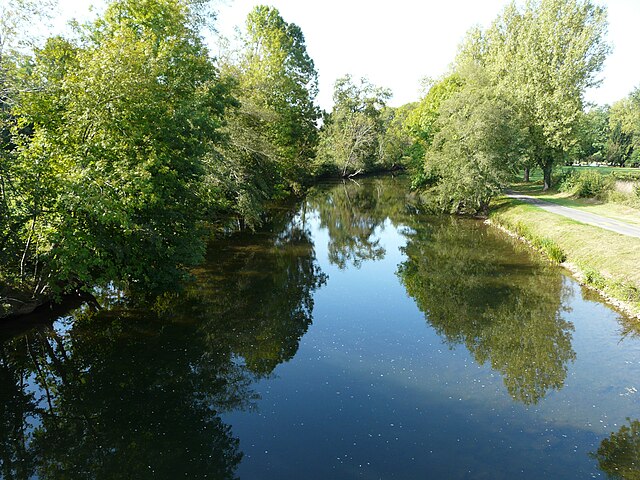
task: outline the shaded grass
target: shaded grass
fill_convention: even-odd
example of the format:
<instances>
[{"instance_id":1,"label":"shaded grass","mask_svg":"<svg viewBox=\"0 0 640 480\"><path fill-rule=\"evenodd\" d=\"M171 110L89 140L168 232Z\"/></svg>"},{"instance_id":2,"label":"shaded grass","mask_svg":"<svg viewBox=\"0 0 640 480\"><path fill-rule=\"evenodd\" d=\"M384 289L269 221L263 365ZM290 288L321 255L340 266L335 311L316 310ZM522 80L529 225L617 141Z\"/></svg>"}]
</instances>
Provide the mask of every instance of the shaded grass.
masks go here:
<instances>
[{"instance_id":1,"label":"shaded grass","mask_svg":"<svg viewBox=\"0 0 640 480\"><path fill-rule=\"evenodd\" d=\"M582 273L584 282L619 300L627 303L636 313L640 313L640 245L640 239L621 235L547 212L533 205L523 203L513 199L501 197L496 202L490 216L491 221L526 238L535 246L556 262L567 261L577 266Z\"/></svg>"}]
</instances>

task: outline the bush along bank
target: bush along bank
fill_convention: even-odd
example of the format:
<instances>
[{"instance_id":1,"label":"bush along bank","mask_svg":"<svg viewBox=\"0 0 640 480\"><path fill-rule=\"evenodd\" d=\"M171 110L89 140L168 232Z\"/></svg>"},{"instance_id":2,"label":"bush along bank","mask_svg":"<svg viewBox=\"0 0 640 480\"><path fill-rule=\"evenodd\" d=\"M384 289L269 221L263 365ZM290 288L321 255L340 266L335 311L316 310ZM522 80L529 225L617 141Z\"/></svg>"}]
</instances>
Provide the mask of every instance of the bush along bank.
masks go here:
<instances>
[{"instance_id":1,"label":"bush along bank","mask_svg":"<svg viewBox=\"0 0 640 480\"><path fill-rule=\"evenodd\" d=\"M640 271L637 267L640 262L640 239L621 235L588 225L544 211L532 205L526 204L513 199L501 198L496 201L495 208L489 215L489 223L526 242L532 247L546 255L551 261L571 271L581 284L598 292L611 304L632 317L640 318Z\"/></svg>"}]
</instances>

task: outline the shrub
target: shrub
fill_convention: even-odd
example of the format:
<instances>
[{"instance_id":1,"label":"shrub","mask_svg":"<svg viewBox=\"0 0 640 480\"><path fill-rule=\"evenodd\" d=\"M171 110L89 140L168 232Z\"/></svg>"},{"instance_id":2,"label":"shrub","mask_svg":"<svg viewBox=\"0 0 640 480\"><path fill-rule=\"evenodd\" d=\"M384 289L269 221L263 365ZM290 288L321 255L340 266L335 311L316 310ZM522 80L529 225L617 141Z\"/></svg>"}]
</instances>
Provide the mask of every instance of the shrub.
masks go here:
<instances>
[{"instance_id":1,"label":"shrub","mask_svg":"<svg viewBox=\"0 0 640 480\"><path fill-rule=\"evenodd\" d=\"M584 198L591 197L602 198L612 189L614 181L612 177L606 176L596 171L590 170L572 171L564 180L560 186L560 190L569 192L578 197Z\"/></svg>"}]
</instances>

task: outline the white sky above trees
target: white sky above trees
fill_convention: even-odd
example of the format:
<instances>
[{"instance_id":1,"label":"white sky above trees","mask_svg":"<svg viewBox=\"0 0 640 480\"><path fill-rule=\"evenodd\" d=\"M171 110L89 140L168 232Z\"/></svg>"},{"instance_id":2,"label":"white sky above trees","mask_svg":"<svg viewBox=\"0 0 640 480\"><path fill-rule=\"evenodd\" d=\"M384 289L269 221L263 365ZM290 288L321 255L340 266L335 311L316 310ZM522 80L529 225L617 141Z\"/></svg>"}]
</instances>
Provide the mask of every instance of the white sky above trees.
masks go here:
<instances>
[{"instance_id":1,"label":"white sky above trees","mask_svg":"<svg viewBox=\"0 0 640 480\"><path fill-rule=\"evenodd\" d=\"M438 77L447 71L466 32L474 25L488 26L510 0L336 0L311 1L307 0L219 0L219 13L216 26L220 34L233 38L234 27L243 25L247 14L256 4L272 5L278 9L285 21L299 25L305 36L308 51L319 73L320 90L318 101L322 108L331 110L333 85L336 79L348 73L355 78L366 77L376 85L390 88L394 95L390 104L396 106L420 99L420 80L425 77ZM586 93L586 100L598 104L612 103L624 97L635 87L640 85L640 63L637 48L640 43L640 0L595 0L598 4L607 6L609 15L609 29L608 40L613 49L600 76L603 81L600 87ZM90 0L59 0L63 18L86 18ZM212 50L214 54L218 51L213 41ZM61 22L56 22L59 29Z\"/></svg>"}]
</instances>

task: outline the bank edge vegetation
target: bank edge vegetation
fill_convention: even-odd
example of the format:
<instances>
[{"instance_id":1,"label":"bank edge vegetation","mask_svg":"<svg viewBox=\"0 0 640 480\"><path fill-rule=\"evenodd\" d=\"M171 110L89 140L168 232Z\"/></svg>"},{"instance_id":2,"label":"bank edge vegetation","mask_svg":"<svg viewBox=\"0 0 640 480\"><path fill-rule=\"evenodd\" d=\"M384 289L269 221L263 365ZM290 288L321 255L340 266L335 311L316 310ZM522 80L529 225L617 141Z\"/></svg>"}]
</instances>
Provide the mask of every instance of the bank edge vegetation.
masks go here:
<instances>
[{"instance_id":1,"label":"bank edge vegetation","mask_svg":"<svg viewBox=\"0 0 640 480\"><path fill-rule=\"evenodd\" d=\"M299 26L285 21L274 7L256 6L248 15L239 47L220 47L222 54L213 59L203 36L216 20L208 0L111 0L99 19L74 27L74 34L38 42L24 35L25 28L47 9L47 1L7 0L0 9L0 241L2 309L15 313L26 300L37 300L99 285L113 285L128 291L164 291L203 259L207 237L214 225L258 226L269 201L302 192L314 179L324 176L352 177L361 173L410 168L415 188L429 192L443 211L482 214L516 171L540 166L548 189L554 165L580 155L593 155L600 144L610 157L623 135L626 143L617 158L632 158L638 141L638 90L602 115L596 109L585 113L583 91L594 84L609 48L606 42L606 10L584 0L543 0L508 6L489 28L470 30L448 74L433 82L422 100L399 108L387 107L391 92L348 75L336 81L332 112L321 112L315 103L318 75Z\"/></svg>"}]
</instances>

